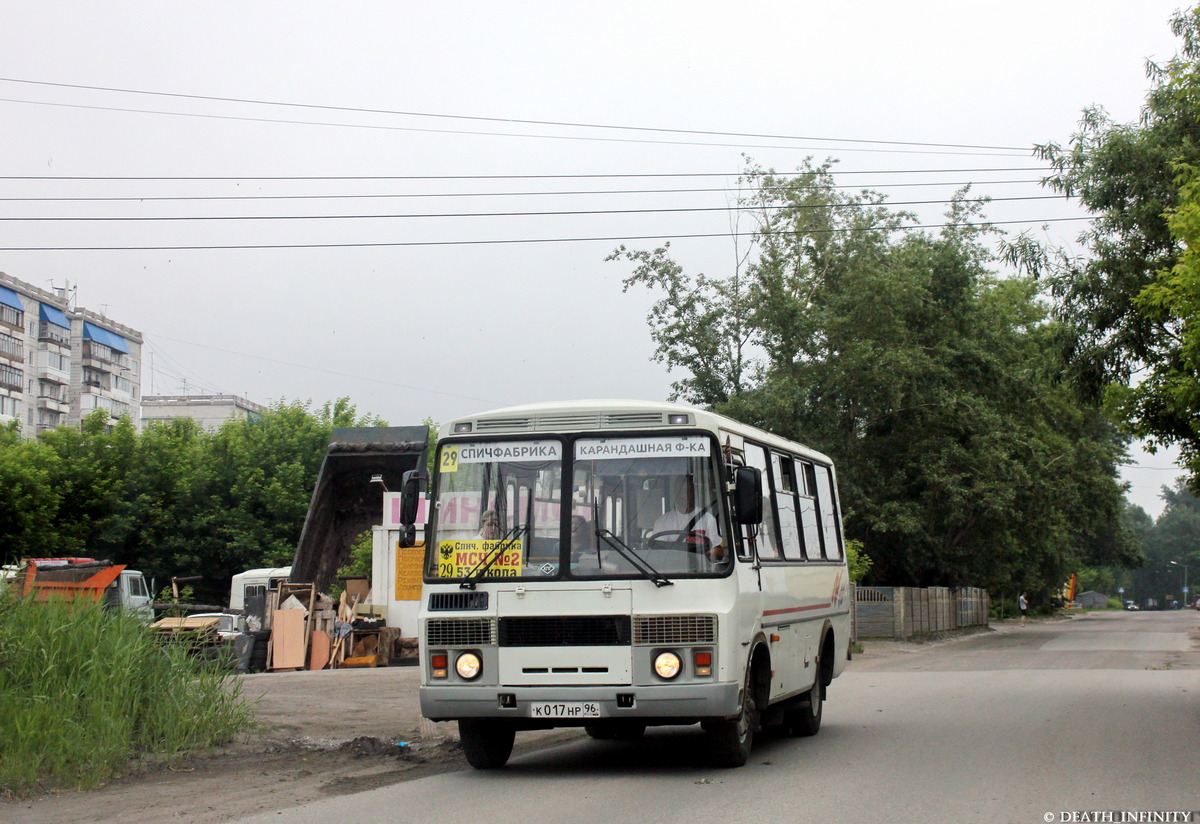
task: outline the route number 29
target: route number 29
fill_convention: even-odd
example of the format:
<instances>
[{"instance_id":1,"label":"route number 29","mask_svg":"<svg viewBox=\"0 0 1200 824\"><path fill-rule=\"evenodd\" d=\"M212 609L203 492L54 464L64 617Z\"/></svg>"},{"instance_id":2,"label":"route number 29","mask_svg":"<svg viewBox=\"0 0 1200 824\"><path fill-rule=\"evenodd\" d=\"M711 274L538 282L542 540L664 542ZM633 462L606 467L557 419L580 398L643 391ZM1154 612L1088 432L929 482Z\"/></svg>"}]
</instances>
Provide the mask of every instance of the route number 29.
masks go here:
<instances>
[{"instance_id":1,"label":"route number 29","mask_svg":"<svg viewBox=\"0 0 1200 824\"><path fill-rule=\"evenodd\" d=\"M442 451L439 467L441 473L453 473L457 471L458 463L458 446L445 446Z\"/></svg>"}]
</instances>

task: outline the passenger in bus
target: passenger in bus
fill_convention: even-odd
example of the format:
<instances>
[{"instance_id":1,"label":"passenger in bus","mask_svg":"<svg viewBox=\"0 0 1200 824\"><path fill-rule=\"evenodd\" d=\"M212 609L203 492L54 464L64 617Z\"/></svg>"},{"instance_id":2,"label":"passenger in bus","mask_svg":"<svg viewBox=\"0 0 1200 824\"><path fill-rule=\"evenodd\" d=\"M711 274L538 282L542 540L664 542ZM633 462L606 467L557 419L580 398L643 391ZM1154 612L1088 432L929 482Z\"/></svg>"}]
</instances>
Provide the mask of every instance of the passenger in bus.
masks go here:
<instances>
[{"instance_id":1,"label":"passenger in bus","mask_svg":"<svg viewBox=\"0 0 1200 824\"><path fill-rule=\"evenodd\" d=\"M716 520L710 513L701 510L696 506L695 485L693 480L690 476L678 483L675 492L673 508L656 519L652 534L669 533L668 540L678 540L684 544L689 536L705 537L710 544L706 557L715 562L723 561L726 553Z\"/></svg>"},{"instance_id":2,"label":"passenger in bus","mask_svg":"<svg viewBox=\"0 0 1200 824\"><path fill-rule=\"evenodd\" d=\"M481 517L480 530L476 537L477 539L490 540L499 540L502 536L502 531L500 525L500 519L498 513L494 510L489 509L483 512Z\"/></svg>"}]
</instances>

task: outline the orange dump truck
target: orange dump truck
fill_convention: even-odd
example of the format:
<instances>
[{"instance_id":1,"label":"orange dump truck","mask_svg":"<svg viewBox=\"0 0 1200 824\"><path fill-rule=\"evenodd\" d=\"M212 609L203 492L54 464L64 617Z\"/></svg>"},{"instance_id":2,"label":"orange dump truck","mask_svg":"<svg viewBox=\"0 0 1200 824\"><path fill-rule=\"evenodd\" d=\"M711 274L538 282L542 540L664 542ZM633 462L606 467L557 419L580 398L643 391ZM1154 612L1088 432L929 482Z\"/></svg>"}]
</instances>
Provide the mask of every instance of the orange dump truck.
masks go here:
<instances>
[{"instance_id":1,"label":"orange dump truck","mask_svg":"<svg viewBox=\"0 0 1200 824\"><path fill-rule=\"evenodd\" d=\"M125 609L148 618L152 618L151 598L142 572L127 569L126 565L86 558L42 558L26 560L16 580L22 595L31 595L37 602L56 597L87 600Z\"/></svg>"}]
</instances>

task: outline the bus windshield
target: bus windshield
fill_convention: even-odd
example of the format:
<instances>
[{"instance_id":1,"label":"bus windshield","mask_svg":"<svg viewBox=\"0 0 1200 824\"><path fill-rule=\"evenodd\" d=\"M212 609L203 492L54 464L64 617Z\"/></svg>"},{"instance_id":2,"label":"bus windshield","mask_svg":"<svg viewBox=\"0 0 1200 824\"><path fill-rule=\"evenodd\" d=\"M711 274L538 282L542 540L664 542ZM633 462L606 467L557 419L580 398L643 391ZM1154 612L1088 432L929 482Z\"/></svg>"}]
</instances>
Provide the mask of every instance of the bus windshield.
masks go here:
<instances>
[{"instance_id":1,"label":"bus windshield","mask_svg":"<svg viewBox=\"0 0 1200 824\"><path fill-rule=\"evenodd\" d=\"M426 575L431 578L508 578L530 576L544 577L558 575L563 453L562 444L556 440L538 440L442 444L438 454L439 479L433 525L438 550L428 554Z\"/></svg>"},{"instance_id":2,"label":"bus windshield","mask_svg":"<svg viewBox=\"0 0 1200 824\"><path fill-rule=\"evenodd\" d=\"M574 577L603 577L644 574L647 568L662 576L686 574L724 574L731 564L732 552L724 526L724 510L711 438L698 435L576 439L573 445L573 463L569 570Z\"/></svg>"},{"instance_id":3,"label":"bus windshield","mask_svg":"<svg viewBox=\"0 0 1200 824\"><path fill-rule=\"evenodd\" d=\"M439 477L431 526L435 544L427 556L426 574L428 579L457 579L463 582L509 578L650 578L663 585L673 576L722 575L730 571L733 552L727 530L715 445L709 436L674 434L610 438L583 437L565 443L555 440L444 442L438 452ZM569 504L563 508L564 471L569 471Z\"/></svg>"}]
</instances>

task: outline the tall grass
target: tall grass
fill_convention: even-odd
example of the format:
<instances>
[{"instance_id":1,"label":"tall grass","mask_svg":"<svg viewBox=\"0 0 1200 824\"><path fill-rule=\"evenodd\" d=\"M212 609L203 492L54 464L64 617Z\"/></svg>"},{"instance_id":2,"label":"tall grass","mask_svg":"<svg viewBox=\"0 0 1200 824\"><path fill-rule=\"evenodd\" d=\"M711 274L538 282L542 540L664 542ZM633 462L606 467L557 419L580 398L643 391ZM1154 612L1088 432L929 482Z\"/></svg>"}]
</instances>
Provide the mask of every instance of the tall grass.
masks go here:
<instances>
[{"instance_id":1,"label":"tall grass","mask_svg":"<svg viewBox=\"0 0 1200 824\"><path fill-rule=\"evenodd\" d=\"M174 760L202 748L224 744L253 723L253 714L237 683L227 683L227 675L193 657L181 645L163 645L136 618L91 604L41 603L0 593L0 794L17 795L45 788L92 788L129 770L138 758L155 756Z\"/></svg>"}]
</instances>

